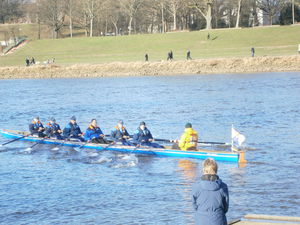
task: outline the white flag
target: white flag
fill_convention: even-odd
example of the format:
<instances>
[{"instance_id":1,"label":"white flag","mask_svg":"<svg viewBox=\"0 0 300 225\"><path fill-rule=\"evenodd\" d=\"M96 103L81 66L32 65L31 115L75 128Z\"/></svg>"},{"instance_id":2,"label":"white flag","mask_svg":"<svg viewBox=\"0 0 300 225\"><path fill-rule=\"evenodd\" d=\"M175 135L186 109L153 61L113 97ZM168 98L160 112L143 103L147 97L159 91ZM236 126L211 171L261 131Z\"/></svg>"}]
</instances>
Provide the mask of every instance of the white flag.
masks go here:
<instances>
[{"instance_id":1,"label":"white flag","mask_svg":"<svg viewBox=\"0 0 300 225\"><path fill-rule=\"evenodd\" d=\"M239 132L232 126L232 145L235 146L239 147L243 144L246 139L246 137L242 134Z\"/></svg>"}]
</instances>

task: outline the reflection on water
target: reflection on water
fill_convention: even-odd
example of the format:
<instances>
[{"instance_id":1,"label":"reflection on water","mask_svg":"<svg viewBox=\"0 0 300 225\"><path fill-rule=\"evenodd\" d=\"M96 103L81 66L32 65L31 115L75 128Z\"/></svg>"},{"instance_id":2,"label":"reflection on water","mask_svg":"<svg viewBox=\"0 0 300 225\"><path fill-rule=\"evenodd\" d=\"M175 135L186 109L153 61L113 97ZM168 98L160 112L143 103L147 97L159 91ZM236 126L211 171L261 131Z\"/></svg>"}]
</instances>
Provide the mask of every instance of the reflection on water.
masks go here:
<instances>
[{"instance_id":1,"label":"reflection on water","mask_svg":"<svg viewBox=\"0 0 300 225\"><path fill-rule=\"evenodd\" d=\"M102 130L108 135L119 119L124 119L127 130L133 134L141 120L146 122L154 137L166 139L177 139L181 133L186 122L191 122L199 134L201 141L211 141L230 142L231 123L247 138L247 164L239 165L234 163L218 162L220 178L228 184L230 195L229 221L248 213L290 215L299 215L300 209L299 183L300 133L299 97L300 89L300 73L278 73L276 74L261 74L153 77L83 79L31 80L0 80L0 128L26 130L33 116L39 115L43 122L53 115L63 128L72 115L76 115L80 126L84 131L92 117L97 118ZM61 147L54 151L53 146L39 145L29 152L24 151L31 143L14 142L0 149L0 224L159 224L194 224L190 193L192 184L201 178L201 160L132 155L111 152L83 151L78 152L71 148ZM5 142L4 138L0 137L0 143Z\"/></svg>"},{"instance_id":2,"label":"reflection on water","mask_svg":"<svg viewBox=\"0 0 300 225\"><path fill-rule=\"evenodd\" d=\"M198 169L198 163L193 162L187 159L181 159L183 160L178 160L178 167L180 168L180 172L181 172L184 178L188 183L188 185L194 181L197 175Z\"/></svg>"}]
</instances>

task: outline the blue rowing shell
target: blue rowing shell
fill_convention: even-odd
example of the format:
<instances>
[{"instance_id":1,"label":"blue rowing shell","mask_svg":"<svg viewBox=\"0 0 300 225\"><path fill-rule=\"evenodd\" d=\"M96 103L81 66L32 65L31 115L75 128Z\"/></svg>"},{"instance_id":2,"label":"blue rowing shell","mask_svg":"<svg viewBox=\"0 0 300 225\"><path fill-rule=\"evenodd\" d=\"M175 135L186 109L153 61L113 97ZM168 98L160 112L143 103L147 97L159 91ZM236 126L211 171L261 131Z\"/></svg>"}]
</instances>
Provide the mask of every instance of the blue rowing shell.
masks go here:
<instances>
[{"instance_id":1,"label":"blue rowing shell","mask_svg":"<svg viewBox=\"0 0 300 225\"><path fill-rule=\"evenodd\" d=\"M80 147L88 149L95 149L101 151L101 150L122 152L127 153L142 154L160 156L174 157L185 158L192 158L205 159L209 157L219 161L240 162L245 157L240 155L245 153L241 152L237 152L217 151L213 150L199 149L196 151L187 151L167 149L154 148L142 147L137 148L133 146L126 146L115 144L113 145L88 143L83 146L83 142L66 141L48 138L41 138L30 136L19 139L23 141L35 142L39 142L42 144L49 144L65 146L74 147ZM10 130L4 130L0 130L0 134L7 138L18 138L29 134L25 132Z\"/></svg>"}]
</instances>

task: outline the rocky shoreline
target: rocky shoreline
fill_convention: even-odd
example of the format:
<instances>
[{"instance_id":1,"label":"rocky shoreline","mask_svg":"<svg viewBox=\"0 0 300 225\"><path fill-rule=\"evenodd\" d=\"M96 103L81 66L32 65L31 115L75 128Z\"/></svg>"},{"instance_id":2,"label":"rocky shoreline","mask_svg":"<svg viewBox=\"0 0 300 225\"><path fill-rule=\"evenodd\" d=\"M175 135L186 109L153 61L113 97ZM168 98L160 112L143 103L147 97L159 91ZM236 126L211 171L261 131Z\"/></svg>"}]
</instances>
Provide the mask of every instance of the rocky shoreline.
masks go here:
<instances>
[{"instance_id":1,"label":"rocky shoreline","mask_svg":"<svg viewBox=\"0 0 300 225\"><path fill-rule=\"evenodd\" d=\"M23 66L7 67L0 67L0 79L25 79L58 78L80 78L103 77L136 76L151 76L172 75L195 74L213 74L236 73L247 73L270 72L279 72L300 71L300 56L296 55L294 56L269 56L249 58L227 58L205 59L182 61L141 62L118 62L95 64L77 64L69 66L62 66L53 64L49 65L38 65L27 67Z\"/></svg>"}]
</instances>

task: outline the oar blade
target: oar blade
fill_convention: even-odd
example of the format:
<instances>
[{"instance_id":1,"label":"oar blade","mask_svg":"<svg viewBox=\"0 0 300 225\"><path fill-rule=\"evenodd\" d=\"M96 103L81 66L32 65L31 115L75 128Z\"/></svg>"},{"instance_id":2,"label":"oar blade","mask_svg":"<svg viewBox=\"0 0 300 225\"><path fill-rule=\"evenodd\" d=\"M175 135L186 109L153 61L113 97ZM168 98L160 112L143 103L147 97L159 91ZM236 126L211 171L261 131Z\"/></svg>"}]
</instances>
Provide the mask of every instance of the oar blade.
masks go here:
<instances>
[{"instance_id":1,"label":"oar blade","mask_svg":"<svg viewBox=\"0 0 300 225\"><path fill-rule=\"evenodd\" d=\"M55 147L50 150L54 151L58 151L59 149L59 147Z\"/></svg>"}]
</instances>

